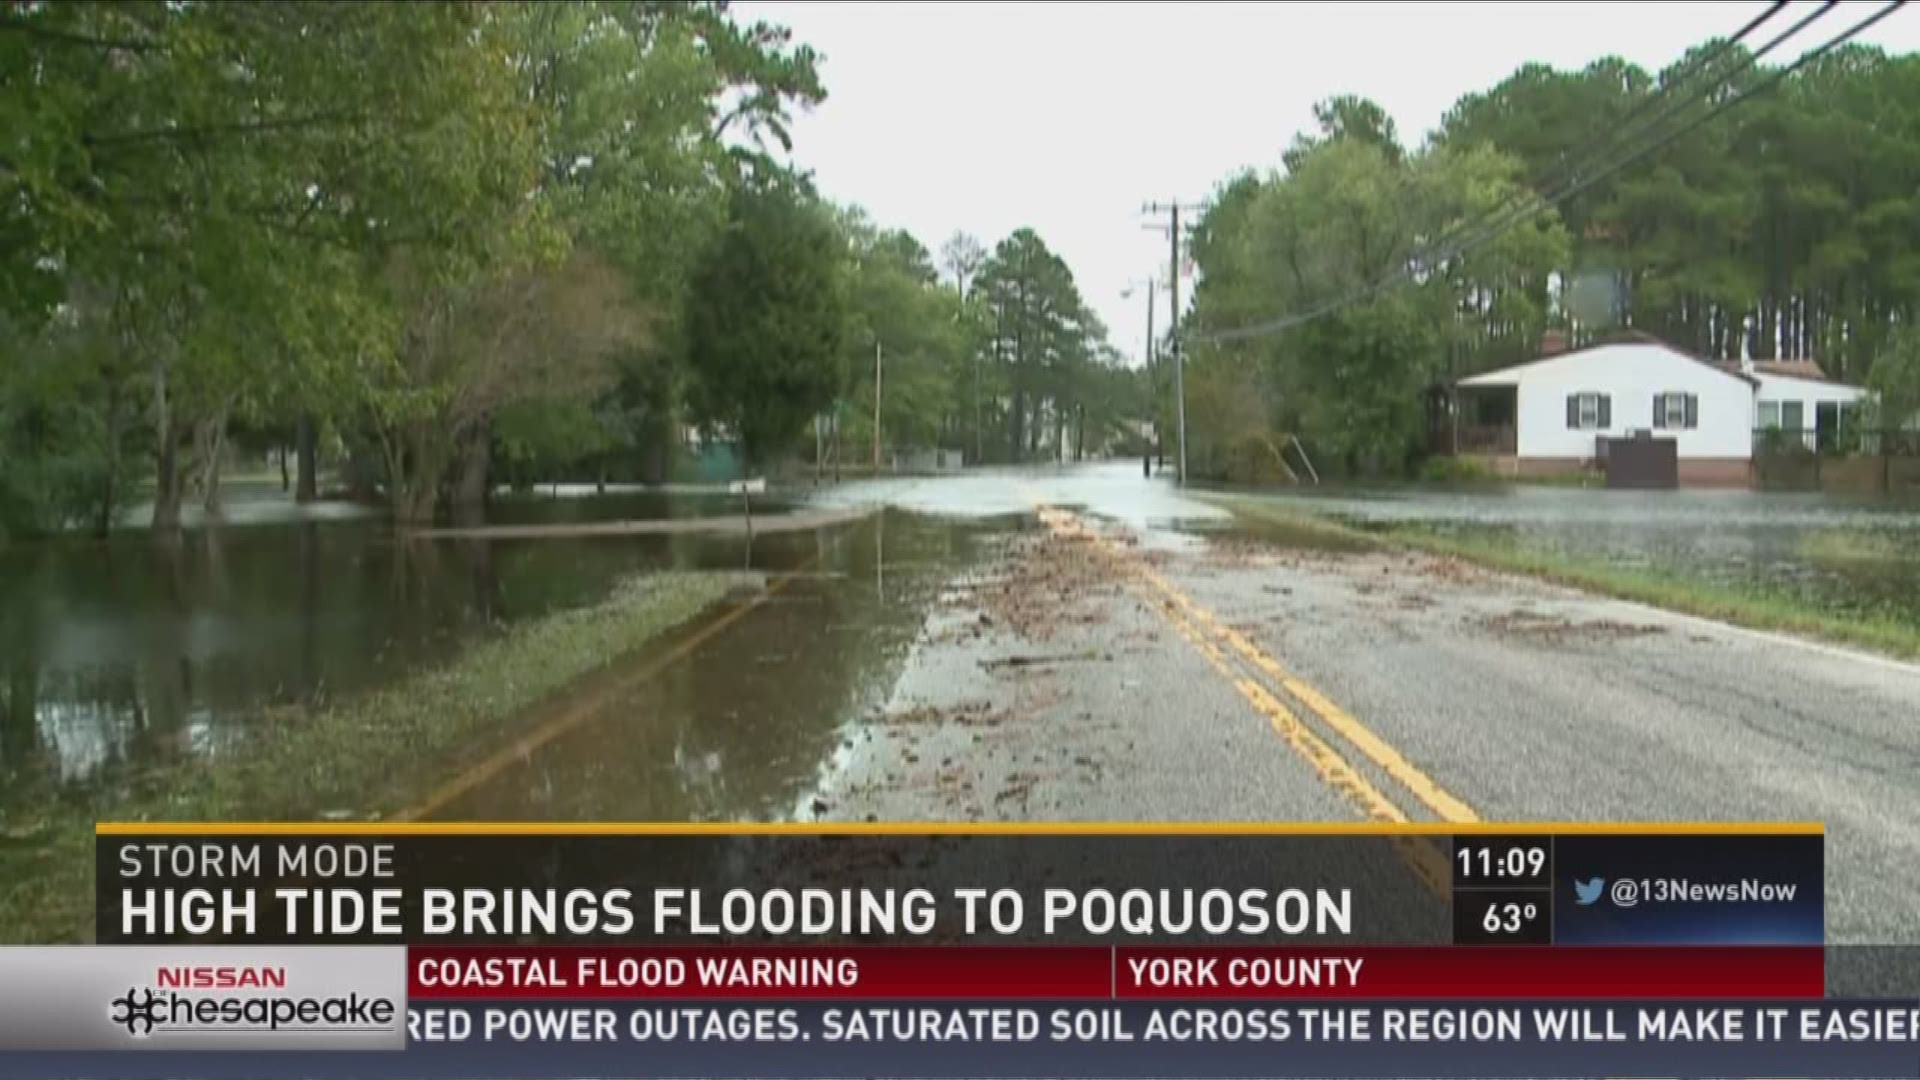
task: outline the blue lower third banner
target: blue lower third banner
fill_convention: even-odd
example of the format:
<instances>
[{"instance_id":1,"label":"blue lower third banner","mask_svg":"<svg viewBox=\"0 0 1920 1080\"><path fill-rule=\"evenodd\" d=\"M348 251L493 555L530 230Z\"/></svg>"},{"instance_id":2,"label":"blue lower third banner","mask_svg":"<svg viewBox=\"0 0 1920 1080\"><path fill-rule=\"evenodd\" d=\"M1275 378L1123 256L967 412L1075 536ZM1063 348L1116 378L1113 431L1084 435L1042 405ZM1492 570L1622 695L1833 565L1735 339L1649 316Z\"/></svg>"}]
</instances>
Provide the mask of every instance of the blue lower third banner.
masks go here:
<instances>
[{"instance_id":1,"label":"blue lower third banner","mask_svg":"<svg viewBox=\"0 0 1920 1080\"><path fill-rule=\"evenodd\" d=\"M498 1001L437 1003L409 1008L404 1050L236 1051L0 1052L0 1075L23 1080L40 1077L187 1078L431 1078L688 1076L783 1077L878 1075L909 1077L1342 1077L1713 1076L1895 1077L1920 1075L1920 1003L1884 1001L1652 1002L1420 1002L1050 1003L1036 1006L963 1003L590 1003Z\"/></svg>"}]
</instances>

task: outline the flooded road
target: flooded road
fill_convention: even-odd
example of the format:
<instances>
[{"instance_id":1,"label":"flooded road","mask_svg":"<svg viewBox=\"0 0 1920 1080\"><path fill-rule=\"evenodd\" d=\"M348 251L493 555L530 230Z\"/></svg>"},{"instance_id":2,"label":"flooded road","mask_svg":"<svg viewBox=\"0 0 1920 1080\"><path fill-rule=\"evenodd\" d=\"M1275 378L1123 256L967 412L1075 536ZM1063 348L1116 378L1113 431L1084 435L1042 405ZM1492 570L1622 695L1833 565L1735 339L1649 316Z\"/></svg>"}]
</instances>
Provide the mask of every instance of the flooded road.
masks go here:
<instances>
[{"instance_id":1,"label":"flooded road","mask_svg":"<svg viewBox=\"0 0 1920 1080\"><path fill-rule=\"evenodd\" d=\"M347 697L447 657L517 621L598 601L622 574L665 567L758 568L770 585L727 601L516 717L499 738L446 762L406 816L448 820L1808 820L1828 823L1832 940L1920 941L1920 725L1920 666L1655 610L1404 550L1304 545L1251 528L1128 463L852 483L789 495L796 511L872 511L853 521L756 537L680 535L398 544L371 522L196 530L176 552L157 551L143 539L10 549L0 557L6 659L0 811L61 793L100 792L162 761L214 754L272 701ZM1536 490L1509 494L1317 496L1315 503L1363 524L1502 529L1628 559L1665 558L1707 568L1795 566L1810 581L1840 552L1907 558L1911 512L1792 496ZM716 509L583 501L546 508L585 521Z\"/></svg>"},{"instance_id":2,"label":"flooded road","mask_svg":"<svg viewBox=\"0 0 1920 1080\"><path fill-rule=\"evenodd\" d=\"M1829 941L1920 942L1920 787L1920 665L1662 611L1411 551L1278 541L1199 510L1170 486L1118 465L1005 478L1001 484L901 485L894 496L926 508L970 509L1032 500L1045 529L999 551L936 609L896 683L891 707L827 784L826 817L904 820L1820 821L1827 827ZM1684 493L1667 502L1608 493L1547 491L1508 502L1566 536L1668 537L1677 552L1699 547L1765 552L1775 531L1880 524L1903 529L1902 511L1789 505L1797 499ZM1452 496L1439 496L1425 513L1438 518Z\"/></svg>"}]
</instances>

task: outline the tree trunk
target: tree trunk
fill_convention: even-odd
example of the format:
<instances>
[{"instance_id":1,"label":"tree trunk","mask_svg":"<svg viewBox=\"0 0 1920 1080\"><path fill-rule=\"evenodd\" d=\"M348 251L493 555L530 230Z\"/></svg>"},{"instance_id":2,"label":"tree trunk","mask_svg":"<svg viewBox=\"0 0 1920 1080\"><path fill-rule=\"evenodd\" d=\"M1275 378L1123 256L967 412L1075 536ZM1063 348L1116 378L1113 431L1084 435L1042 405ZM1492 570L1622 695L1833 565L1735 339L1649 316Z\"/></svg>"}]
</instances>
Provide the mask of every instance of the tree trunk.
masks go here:
<instances>
[{"instance_id":1,"label":"tree trunk","mask_svg":"<svg viewBox=\"0 0 1920 1080\"><path fill-rule=\"evenodd\" d=\"M441 469L427 452L430 438L419 424L381 434L381 448L385 466L387 490L393 519L397 526L432 523L437 502Z\"/></svg>"},{"instance_id":2,"label":"tree trunk","mask_svg":"<svg viewBox=\"0 0 1920 1080\"><path fill-rule=\"evenodd\" d=\"M154 407L156 472L152 530L158 539L175 539L179 533L181 496L177 455L176 436L173 428L168 393L166 365L164 359L156 359L154 367Z\"/></svg>"},{"instance_id":3,"label":"tree trunk","mask_svg":"<svg viewBox=\"0 0 1920 1080\"><path fill-rule=\"evenodd\" d=\"M203 499L203 508L209 517L218 516L221 511L220 478L221 464L230 406L223 404L216 416L198 422L195 426L195 450L198 487Z\"/></svg>"},{"instance_id":4,"label":"tree trunk","mask_svg":"<svg viewBox=\"0 0 1920 1080\"><path fill-rule=\"evenodd\" d=\"M294 499L297 504L310 503L317 500L317 435L315 422L311 413L302 413L296 424L295 441L295 452L297 460Z\"/></svg>"},{"instance_id":5,"label":"tree trunk","mask_svg":"<svg viewBox=\"0 0 1920 1080\"><path fill-rule=\"evenodd\" d=\"M93 530L95 537L105 539L111 531L118 497L118 485L120 462L121 414L121 389L117 379L109 386L106 425L107 438L106 453L106 469Z\"/></svg>"},{"instance_id":6,"label":"tree trunk","mask_svg":"<svg viewBox=\"0 0 1920 1080\"><path fill-rule=\"evenodd\" d=\"M1009 420L1009 451L1011 463L1018 464L1024 459L1024 433L1023 428L1026 407L1024 394L1017 386L1012 396Z\"/></svg>"},{"instance_id":7,"label":"tree trunk","mask_svg":"<svg viewBox=\"0 0 1920 1080\"><path fill-rule=\"evenodd\" d=\"M489 486L490 448L490 423L483 418L460 439L458 477L455 485L453 511L457 522L464 525L477 525L484 522L486 500Z\"/></svg>"}]
</instances>

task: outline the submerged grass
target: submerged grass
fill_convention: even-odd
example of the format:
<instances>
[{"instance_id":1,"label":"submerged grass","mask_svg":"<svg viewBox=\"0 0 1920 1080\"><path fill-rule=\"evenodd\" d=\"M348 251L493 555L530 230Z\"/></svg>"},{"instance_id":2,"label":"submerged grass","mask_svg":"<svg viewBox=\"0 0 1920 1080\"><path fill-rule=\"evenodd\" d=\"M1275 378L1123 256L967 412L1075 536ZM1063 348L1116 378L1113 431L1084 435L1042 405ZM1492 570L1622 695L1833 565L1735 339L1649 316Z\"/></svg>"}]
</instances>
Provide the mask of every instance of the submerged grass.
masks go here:
<instances>
[{"instance_id":1,"label":"submerged grass","mask_svg":"<svg viewBox=\"0 0 1920 1080\"><path fill-rule=\"evenodd\" d=\"M1910 563L1916 559L1916 552L1893 536L1877 533L1835 529L1811 533L1800 543L1800 553L1810 560L1821 564L1847 568L1862 564Z\"/></svg>"},{"instance_id":2,"label":"submerged grass","mask_svg":"<svg viewBox=\"0 0 1920 1080\"><path fill-rule=\"evenodd\" d=\"M1214 496L1209 499L1266 532L1304 537L1315 548L1338 543L1357 548L1403 548L1443 555L1592 592L1755 629L1781 631L1872 650L1903 658L1920 658L1920 623L1893 614L1840 615L1798 596L1745 586L1706 581L1674 572L1612 566L1602 562L1531 548L1509 538L1442 533L1416 524L1392 524L1377 530L1361 530L1301 508L1257 499Z\"/></svg>"},{"instance_id":3,"label":"submerged grass","mask_svg":"<svg viewBox=\"0 0 1920 1080\"><path fill-rule=\"evenodd\" d=\"M79 942L92 937L92 827L96 820L302 820L319 816L376 817L404 806L443 775L462 750L497 733L529 708L578 679L634 651L739 589L760 583L759 574L673 571L629 577L597 604L515 624L444 666L415 674L388 688L318 709L278 708L262 714L245 743L221 753L162 767L83 800L61 799L52 791L39 821L11 824L0 842L0 942Z\"/></svg>"}]
</instances>

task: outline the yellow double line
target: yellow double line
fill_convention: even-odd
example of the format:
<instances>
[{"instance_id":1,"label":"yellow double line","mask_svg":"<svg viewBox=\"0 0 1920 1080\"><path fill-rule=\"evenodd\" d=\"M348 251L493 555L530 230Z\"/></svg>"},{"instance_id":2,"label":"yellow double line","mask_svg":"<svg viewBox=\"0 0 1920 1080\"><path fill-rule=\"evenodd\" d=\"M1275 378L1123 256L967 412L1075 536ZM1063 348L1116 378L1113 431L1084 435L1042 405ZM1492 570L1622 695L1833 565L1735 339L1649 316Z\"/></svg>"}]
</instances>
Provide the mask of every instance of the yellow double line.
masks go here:
<instances>
[{"instance_id":1,"label":"yellow double line","mask_svg":"<svg viewBox=\"0 0 1920 1080\"><path fill-rule=\"evenodd\" d=\"M1312 685L1291 672L1247 636L1228 625L1123 546L1087 526L1075 513L1043 505L1038 514L1055 538L1086 544L1106 557L1130 586L1201 654L1211 668L1237 690L1299 757L1364 817L1381 822L1404 823L1415 819L1343 754L1342 743L1371 762L1439 821L1457 824L1479 822L1481 815L1406 758L1400 751ZM1448 878L1445 857L1428 843L1404 850L1418 874L1431 885L1443 887ZM1306 722L1286 703L1287 696L1318 718L1325 732Z\"/></svg>"}]
</instances>

